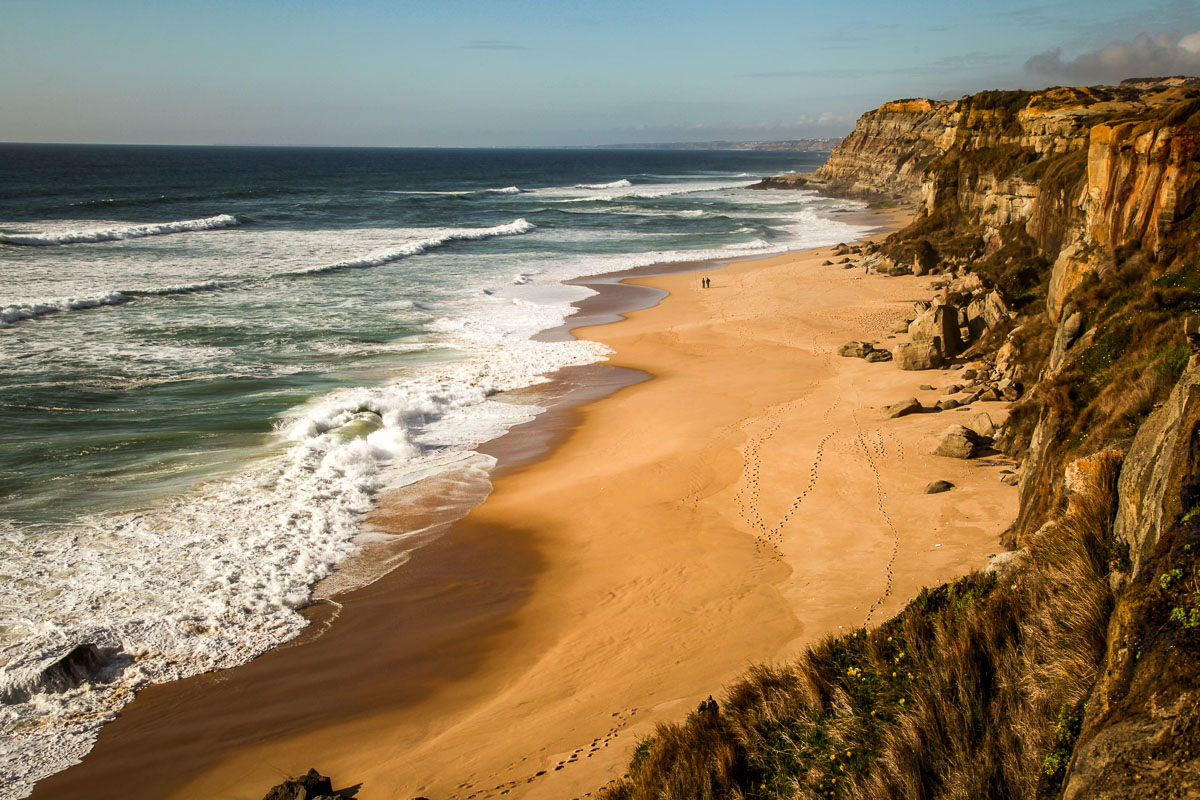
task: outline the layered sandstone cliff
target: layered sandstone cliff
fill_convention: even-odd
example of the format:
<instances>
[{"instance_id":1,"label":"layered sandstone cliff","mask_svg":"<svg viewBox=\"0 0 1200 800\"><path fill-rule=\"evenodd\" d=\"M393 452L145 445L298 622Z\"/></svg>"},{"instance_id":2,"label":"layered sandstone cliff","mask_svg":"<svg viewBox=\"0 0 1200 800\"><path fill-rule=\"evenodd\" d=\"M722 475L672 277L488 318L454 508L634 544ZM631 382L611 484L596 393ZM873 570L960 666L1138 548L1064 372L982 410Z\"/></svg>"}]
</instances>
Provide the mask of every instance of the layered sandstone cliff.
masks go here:
<instances>
[{"instance_id":1,"label":"layered sandstone cliff","mask_svg":"<svg viewBox=\"0 0 1200 800\"><path fill-rule=\"evenodd\" d=\"M1049 798L1196 797L1200 785L1200 438L1200 79L1133 80L1116 87L1056 88L1038 92L986 92L951 102L905 99L868 112L818 172L764 182L764 188L809 187L856 197L917 202L915 222L860 257L879 273L943 272L930 310L931 337L949 342L956 321L972 369L1023 388L995 442L1019 462L1020 514L1007 537L1008 551L985 571L929 591L880 628L828 640L791 665L757 668L719 704L710 700L678 726L664 726L640 746L627 778L600 793L607 800L698 797ZM903 662L909 689L901 700L888 694ZM984 313L988 302L1001 311L977 326Z\"/></svg>"}]
</instances>

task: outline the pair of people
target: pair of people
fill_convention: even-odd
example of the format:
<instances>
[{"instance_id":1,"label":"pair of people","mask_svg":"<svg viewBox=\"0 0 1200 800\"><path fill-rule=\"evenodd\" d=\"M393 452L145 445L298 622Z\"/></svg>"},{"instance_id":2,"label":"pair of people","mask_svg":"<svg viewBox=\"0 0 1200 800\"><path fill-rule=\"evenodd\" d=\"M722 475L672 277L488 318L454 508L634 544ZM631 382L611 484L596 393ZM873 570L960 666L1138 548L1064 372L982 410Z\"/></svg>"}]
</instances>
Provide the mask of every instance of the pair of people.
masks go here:
<instances>
[{"instance_id":1,"label":"pair of people","mask_svg":"<svg viewBox=\"0 0 1200 800\"><path fill-rule=\"evenodd\" d=\"M702 288L710 288L711 283L711 279L705 276L702 280Z\"/></svg>"}]
</instances>

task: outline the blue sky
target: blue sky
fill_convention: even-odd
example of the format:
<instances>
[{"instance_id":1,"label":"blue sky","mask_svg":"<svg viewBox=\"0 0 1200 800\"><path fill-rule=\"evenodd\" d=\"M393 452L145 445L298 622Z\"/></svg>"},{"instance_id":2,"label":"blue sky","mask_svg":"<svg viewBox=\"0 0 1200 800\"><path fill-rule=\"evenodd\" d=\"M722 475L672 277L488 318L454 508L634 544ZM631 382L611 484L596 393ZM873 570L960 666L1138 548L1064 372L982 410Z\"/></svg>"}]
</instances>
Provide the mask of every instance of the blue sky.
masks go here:
<instances>
[{"instance_id":1,"label":"blue sky","mask_svg":"<svg viewBox=\"0 0 1200 800\"><path fill-rule=\"evenodd\" d=\"M889 99L917 96L952 97L983 89L1100 82L1148 68L1200 72L1200 45L1185 37L1200 31L1200 1L1089 0L1085 2L836 2L629 0L534 2L527 0L442 0L438 2L229 2L5 0L0 42L0 141L140 143L485 146L775 139L845 134L860 113Z\"/></svg>"}]
</instances>

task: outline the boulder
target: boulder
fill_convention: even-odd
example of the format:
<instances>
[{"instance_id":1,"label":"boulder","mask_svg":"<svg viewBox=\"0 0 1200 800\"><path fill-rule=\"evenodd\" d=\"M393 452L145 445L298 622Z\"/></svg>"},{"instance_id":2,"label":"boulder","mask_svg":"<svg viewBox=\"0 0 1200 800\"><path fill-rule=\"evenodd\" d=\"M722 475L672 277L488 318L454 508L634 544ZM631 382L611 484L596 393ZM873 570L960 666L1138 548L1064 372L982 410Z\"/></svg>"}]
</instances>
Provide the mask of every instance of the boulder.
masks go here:
<instances>
[{"instance_id":1,"label":"boulder","mask_svg":"<svg viewBox=\"0 0 1200 800\"><path fill-rule=\"evenodd\" d=\"M994 437L996 432L994 424L990 416L987 412L979 412L971 417L965 425L979 435L985 437Z\"/></svg>"},{"instance_id":2,"label":"boulder","mask_svg":"<svg viewBox=\"0 0 1200 800\"><path fill-rule=\"evenodd\" d=\"M985 289L984 283L981 277L976 273L969 273L954 280L950 285L950 290L966 295L972 295Z\"/></svg>"},{"instance_id":3,"label":"boulder","mask_svg":"<svg viewBox=\"0 0 1200 800\"><path fill-rule=\"evenodd\" d=\"M914 314L919 316L923 312L932 307L932 303L929 301L915 301L913 305Z\"/></svg>"},{"instance_id":4,"label":"boulder","mask_svg":"<svg viewBox=\"0 0 1200 800\"><path fill-rule=\"evenodd\" d=\"M867 342L856 341L852 341L842 345L838 349L838 355L845 357L863 358L875 349L873 345Z\"/></svg>"},{"instance_id":5,"label":"boulder","mask_svg":"<svg viewBox=\"0 0 1200 800\"><path fill-rule=\"evenodd\" d=\"M982 315L988 328L995 327L1012 318L1013 315L1002 295L996 289L985 295Z\"/></svg>"},{"instance_id":6,"label":"boulder","mask_svg":"<svg viewBox=\"0 0 1200 800\"><path fill-rule=\"evenodd\" d=\"M891 327L889 332L891 333L898 334L907 333L911 320L901 319L895 322Z\"/></svg>"},{"instance_id":7,"label":"boulder","mask_svg":"<svg viewBox=\"0 0 1200 800\"><path fill-rule=\"evenodd\" d=\"M918 413L924 409L921 403L915 398L909 398L887 406L882 409L884 417L890 419L914 413Z\"/></svg>"},{"instance_id":8,"label":"boulder","mask_svg":"<svg viewBox=\"0 0 1200 800\"><path fill-rule=\"evenodd\" d=\"M924 391L934 391L936 387L929 384L922 384L918 387Z\"/></svg>"},{"instance_id":9,"label":"boulder","mask_svg":"<svg viewBox=\"0 0 1200 800\"><path fill-rule=\"evenodd\" d=\"M960 425L953 425L941 433L938 447L933 451L933 455L963 459L968 459L973 456L977 448L984 443L984 439L972 430Z\"/></svg>"},{"instance_id":10,"label":"boulder","mask_svg":"<svg viewBox=\"0 0 1200 800\"><path fill-rule=\"evenodd\" d=\"M1076 311L1063 320L1056 330L1048 365L1051 374L1055 374L1062 366L1067 352L1078 339L1084 328L1084 318L1082 312Z\"/></svg>"},{"instance_id":11,"label":"boulder","mask_svg":"<svg viewBox=\"0 0 1200 800\"><path fill-rule=\"evenodd\" d=\"M833 265L833 261L829 260L826 260L822 262L821 266L826 266Z\"/></svg>"},{"instance_id":12,"label":"boulder","mask_svg":"<svg viewBox=\"0 0 1200 800\"><path fill-rule=\"evenodd\" d=\"M874 363L891 361L893 357L890 351L882 349L874 349L865 356L864 357L866 361Z\"/></svg>"},{"instance_id":13,"label":"boulder","mask_svg":"<svg viewBox=\"0 0 1200 800\"><path fill-rule=\"evenodd\" d=\"M898 368L904 370L924 370L936 368L941 366L946 362L941 349L940 341L930 341L928 342L914 342L898 344L892 351L893 356Z\"/></svg>"},{"instance_id":14,"label":"boulder","mask_svg":"<svg viewBox=\"0 0 1200 800\"><path fill-rule=\"evenodd\" d=\"M937 480L927 485L925 489L925 494L931 494L942 493L950 490L956 486L952 483L944 480Z\"/></svg>"},{"instance_id":15,"label":"boulder","mask_svg":"<svg viewBox=\"0 0 1200 800\"><path fill-rule=\"evenodd\" d=\"M962 378L966 380L974 380L977 375L977 369L967 367L962 372Z\"/></svg>"},{"instance_id":16,"label":"boulder","mask_svg":"<svg viewBox=\"0 0 1200 800\"><path fill-rule=\"evenodd\" d=\"M1020 479L1018 475L1014 473L1010 473L1001 476L1000 481L1006 485L1014 486L1018 485Z\"/></svg>"},{"instance_id":17,"label":"boulder","mask_svg":"<svg viewBox=\"0 0 1200 800\"><path fill-rule=\"evenodd\" d=\"M984 569L984 575L997 574L1003 574L1013 567L1021 563L1026 555L1027 550L1021 549L999 553L991 556L988 563Z\"/></svg>"},{"instance_id":18,"label":"boulder","mask_svg":"<svg viewBox=\"0 0 1200 800\"><path fill-rule=\"evenodd\" d=\"M959 393L964 387L959 384L951 384L943 389L942 392L943 395L950 395Z\"/></svg>"},{"instance_id":19,"label":"boulder","mask_svg":"<svg viewBox=\"0 0 1200 800\"><path fill-rule=\"evenodd\" d=\"M978 399L988 402L1000 401L1001 397L1000 393L993 387L989 387L985 389L978 395Z\"/></svg>"},{"instance_id":20,"label":"boulder","mask_svg":"<svg viewBox=\"0 0 1200 800\"><path fill-rule=\"evenodd\" d=\"M945 398L938 401L935 405L936 408L941 411L951 410L960 407L960 402L953 398Z\"/></svg>"},{"instance_id":21,"label":"boulder","mask_svg":"<svg viewBox=\"0 0 1200 800\"><path fill-rule=\"evenodd\" d=\"M940 339L942 352L948 356L952 356L959 351L960 345L956 311L953 307L944 305L935 305L919 314L908 327L908 332L913 342Z\"/></svg>"},{"instance_id":22,"label":"boulder","mask_svg":"<svg viewBox=\"0 0 1200 800\"><path fill-rule=\"evenodd\" d=\"M321 775L314 769L310 769L306 775L288 780L274 787L265 795L264 800L311 800L322 797L329 797L333 795L333 791L330 779Z\"/></svg>"},{"instance_id":23,"label":"boulder","mask_svg":"<svg viewBox=\"0 0 1200 800\"><path fill-rule=\"evenodd\" d=\"M1012 401L1019 399L1023 392L1023 384L1006 378L1000 381L997 387L997 391L1007 400Z\"/></svg>"}]
</instances>

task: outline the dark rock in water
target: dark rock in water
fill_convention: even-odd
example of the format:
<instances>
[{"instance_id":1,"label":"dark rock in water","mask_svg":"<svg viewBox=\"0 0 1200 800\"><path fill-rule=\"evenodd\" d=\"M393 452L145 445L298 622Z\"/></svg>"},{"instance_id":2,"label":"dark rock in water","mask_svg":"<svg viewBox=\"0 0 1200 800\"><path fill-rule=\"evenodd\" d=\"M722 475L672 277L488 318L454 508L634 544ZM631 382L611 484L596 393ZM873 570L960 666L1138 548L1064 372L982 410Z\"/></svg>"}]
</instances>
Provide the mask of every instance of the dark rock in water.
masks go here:
<instances>
[{"instance_id":1,"label":"dark rock in water","mask_svg":"<svg viewBox=\"0 0 1200 800\"><path fill-rule=\"evenodd\" d=\"M925 492L927 494L931 494L942 493L950 490L956 486L952 483L944 480L937 480L927 485Z\"/></svg>"},{"instance_id":2,"label":"dark rock in water","mask_svg":"<svg viewBox=\"0 0 1200 800\"><path fill-rule=\"evenodd\" d=\"M333 795L332 785L330 779L321 775L314 769L310 769L307 774L298 778L292 778L274 787L265 795L264 800L311 800L322 797L329 797Z\"/></svg>"},{"instance_id":3,"label":"dark rock in water","mask_svg":"<svg viewBox=\"0 0 1200 800\"><path fill-rule=\"evenodd\" d=\"M108 662L104 652L94 644L87 643L75 647L62 658L44 669L39 673L19 684L0 690L0 702L9 703L27 702L34 694L60 693L70 690L95 679Z\"/></svg>"}]
</instances>

